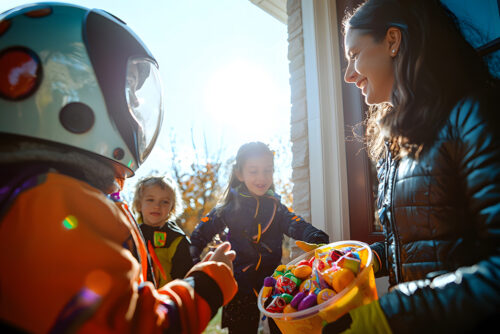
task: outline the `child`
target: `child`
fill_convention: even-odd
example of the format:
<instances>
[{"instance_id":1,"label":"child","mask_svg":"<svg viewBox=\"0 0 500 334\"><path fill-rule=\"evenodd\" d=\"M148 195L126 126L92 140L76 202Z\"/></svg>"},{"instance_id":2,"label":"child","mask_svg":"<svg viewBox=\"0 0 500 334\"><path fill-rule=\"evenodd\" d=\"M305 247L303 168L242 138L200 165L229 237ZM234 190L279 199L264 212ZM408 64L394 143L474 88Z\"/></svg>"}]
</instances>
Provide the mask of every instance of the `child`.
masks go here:
<instances>
[{"instance_id":1,"label":"child","mask_svg":"<svg viewBox=\"0 0 500 334\"><path fill-rule=\"evenodd\" d=\"M193 265L189 250L190 242L184 233L173 220L181 212L183 207L178 188L171 179L164 177L157 177L151 176L140 180L136 186L133 203L133 209L135 213L139 215L138 219L141 231L144 237L149 252L152 259L154 270L154 275L159 288L174 279L179 278L183 278Z\"/></svg>"},{"instance_id":2,"label":"child","mask_svg":"<svg viewBox=\"0 0 500 334\"><path fill-rule=\"evenodd\" d=\"M117 180L123 180L133 175L154 147L161 124L163 112L161 102L150 108L149 101L163 101L157 62L136 34L120 20L104 11L67 4L53 2L24 5L0 14L1 36L0 41L2 78L13 76L17 79L0 87L0 239L0 333L202 333L221 305L227 304L236 293L237 285L232 273L232 261L235 256L228 243L224 243L193 267L183 280L175 280L158 289L145 280L149 271L147 251L135 221L126 204L114 196L106 196L120 190Z\"/></svg>"},{"instance_id":3,"label":"child","mask_svg":"<svg viewBox=\"0 0 500 334\"><path fill-rule=\"evenodd\" d=\"M223 309L222 326L229 328L229 333L257 333L260 314L257 305L257 295L266 276L270 276L281 261L283 233L295 239L315 243L328 243L329 236L314 227L292 212L284 205L280 203L280 198L274 192L273 176L274 166L274 153L262 142L250 142L240 147L232 171L229 184L219 205L203 218L192 233L191 240L191 254L196 262L205 246L210 242L215 235L228 228L227 239L237 254L234 264L234 274L240 290L233 300Z\"/></svg>"}]
</instances>

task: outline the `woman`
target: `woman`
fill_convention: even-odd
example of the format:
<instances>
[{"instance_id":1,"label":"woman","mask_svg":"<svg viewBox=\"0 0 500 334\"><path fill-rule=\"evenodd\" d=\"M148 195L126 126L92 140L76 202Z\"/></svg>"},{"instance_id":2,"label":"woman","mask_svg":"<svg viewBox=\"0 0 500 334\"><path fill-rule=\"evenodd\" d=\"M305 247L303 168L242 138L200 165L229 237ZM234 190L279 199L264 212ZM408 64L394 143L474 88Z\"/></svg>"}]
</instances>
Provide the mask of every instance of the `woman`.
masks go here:
<instances>
[{"instance_id":1,"label":"woman","mask_svg":"<svg viewBox=\"0 0 500 334\"><path fill-rule=\"evenodd\" d=\"M500 146L497 96L500 92L498 82L490 73L482 59L461 34L454 16L438 1L369 0L345 20L345 48L348 64L344 79L360 88L370 109L367 124L366 140L370 156L377 164L379 182L378 199L378 212L384 228L385 240L370 246L379 256L377 277L389 275L391 290L377 301L354 310L339 320L326 326L324 332L340 332L348 328L353 332L417 333L440 332L478 332L491 326L500 309Z\"/></svg>"}]
</instances>

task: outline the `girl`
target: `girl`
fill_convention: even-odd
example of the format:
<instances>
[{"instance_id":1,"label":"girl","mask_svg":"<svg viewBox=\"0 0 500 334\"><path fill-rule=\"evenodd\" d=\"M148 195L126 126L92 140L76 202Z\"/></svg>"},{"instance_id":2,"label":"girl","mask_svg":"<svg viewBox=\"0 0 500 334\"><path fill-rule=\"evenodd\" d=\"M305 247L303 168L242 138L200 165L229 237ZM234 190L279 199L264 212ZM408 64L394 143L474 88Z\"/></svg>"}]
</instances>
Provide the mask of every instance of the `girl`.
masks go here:
<instances>
[{"instance_id":1,"label":"girl","mask_svg":"<svg viewBox=\"0 0 500 334\"><path fill-rule=\"evenodd\" d=\"M274 168L274 153L262 142L252 142L243 145L238 151L227 188L220 204L201 220L191 236L191 254L195 262L199 261L201 252L214 236L228 228L227 239L231 244L237 255L234 264L234 272L239 288L237 295L223 310L222 327L229 327L229 333L257 333L260 314L257 305L257 294L262 286L264 278L271 275L281 260L283 235L285 234L295 239L315 243L328 243L328 235L314 227L292 212L280 202L280 198L274 192L273 176Z\"/></svg>"},{"instance_id":2,"label":"girl","mask_svg":"<svg viewBox=\"0 0 500 334\"><path fill-rule=\"evenodd\" d=\"M133 203L133 210L139 216L138 221L153 263L154 275L159 287L163 286L170 281L177 278L183 278L193 265L189 250L189 240L182 230L178 227L174 220L178 214L182 213L182 207L181 197L178 189L173 181L166 177L158 177L150 176L139 181L136 187Z\"/></svg>"},{"instance_id":3,"label":"girl","mask_svg":"<svg viewBox=\"0 0 500 334\"><path fill-rule=\"evenodd\" d=\"M370 246L381 258L378 276L389 276L391 290L377 301L353 310L349 314L324 328L325 333L338 333L350 327L349 333L480 333L496 327L500 308L500 149L498 108L499 85L480 56L486 49L475 50L461 34L456 17L438 0L414 1L390 0L369 0L347 19L345 25L345 50L349 61L344 80L359 87L370 107L367 134L369 152L377 164L379 181L378 212L384 230L385 240Z\"/></svg>"}]
</instances>

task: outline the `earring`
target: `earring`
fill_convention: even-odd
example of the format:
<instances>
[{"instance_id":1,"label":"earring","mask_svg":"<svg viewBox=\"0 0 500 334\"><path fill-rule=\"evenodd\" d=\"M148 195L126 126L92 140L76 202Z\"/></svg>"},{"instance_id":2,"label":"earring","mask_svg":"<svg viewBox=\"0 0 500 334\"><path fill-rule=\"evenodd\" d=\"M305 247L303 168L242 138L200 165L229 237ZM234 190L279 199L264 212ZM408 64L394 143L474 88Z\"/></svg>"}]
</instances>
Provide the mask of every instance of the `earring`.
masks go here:
<instances>
[{"instance_id":1,"label":"earring","mask_svg":"<svg viewBox=\"0 0 500 334\"><path fill-rule=\"evenodd\" d=\"M394 49L393 48L392 53L395 54L396 50Z\"/></svg>"}]
</instances>

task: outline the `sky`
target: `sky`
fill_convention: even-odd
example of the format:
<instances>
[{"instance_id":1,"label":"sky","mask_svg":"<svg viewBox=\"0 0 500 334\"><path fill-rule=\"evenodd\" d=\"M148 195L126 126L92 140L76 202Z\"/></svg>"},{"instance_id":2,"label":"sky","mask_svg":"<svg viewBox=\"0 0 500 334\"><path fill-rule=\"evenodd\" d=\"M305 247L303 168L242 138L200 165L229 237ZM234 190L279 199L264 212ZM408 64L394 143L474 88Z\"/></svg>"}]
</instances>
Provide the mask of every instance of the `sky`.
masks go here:
<instances>
[{"instance_id":1,"label":"sky","mask_svg":"<svg viewBox=\"0 0 500 334\"><path fill-rule=\"evenodd\" d=\"M159 63L165 101L165 111L162 129L156 145L150 156L136 174L140 178L153 170L166 171L170 162L170 139L175 138L177 155L188 165L194 157L192 138L198 151L204 153L205 138L210 156L222 151L222 159L234 157L238 148L246 142L258 140L268 143L273 148L289 141L290 133L290 95L287 50L287 26L246 0L67 0L61 1L87 7L103 9L120 18L140 37ZM20 0L1 0L0 12L32 1Z\"/></svg>"}]
</instances>

